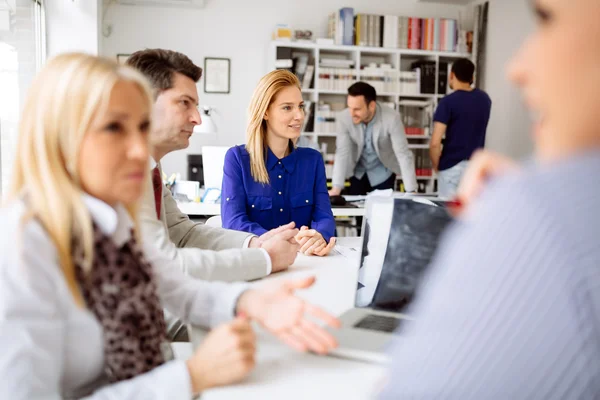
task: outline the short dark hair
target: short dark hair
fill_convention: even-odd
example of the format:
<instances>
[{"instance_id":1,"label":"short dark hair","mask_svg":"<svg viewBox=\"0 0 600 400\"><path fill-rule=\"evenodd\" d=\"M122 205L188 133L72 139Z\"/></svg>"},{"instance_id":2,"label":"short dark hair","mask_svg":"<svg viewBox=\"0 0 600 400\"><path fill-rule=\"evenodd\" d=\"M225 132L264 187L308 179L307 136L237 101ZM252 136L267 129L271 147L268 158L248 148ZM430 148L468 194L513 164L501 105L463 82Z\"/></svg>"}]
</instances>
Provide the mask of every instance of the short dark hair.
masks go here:
<instances>
[{"instance_id":1,"label":"short dark hair","mask_svg":"<svg viewBox=\"0 0 600 400\"><path fill-rule=\"evenodd\" d=\"M190 78L195 82L199 81L202 75L202 68L196 65L185 55L181 53L169 50L159 49L145 49L133 53L127 60L126 64L140 71L150 82L156 93L173 87L173 79L175 73L179 73Z\"/></svg>"},{"instance_id":2,"label":"short dark hair","mask_svg":"<svg viewBox=\"0 0 600 400\"><path fill-rule=\"evenodd\" d=\"M375 88L369 84L364 82L359 81L351 85L348 89L348 95L355 97L360 96L364 96L365 101L368 106L372 101L376 101L376 96L377 96Z\"/></svg>"},{"instance_id":3,"label":"short dark hair","mask_svg":"<svg viewBox=\"0 0 600 400\"><path fill-rule=\"evenodd\" d=\"M453 63L451 71L456 77L460 82L472 84L474 76L475 69L475 65L468 58L462 58L457 60Z\"/></svg>"}]
</instances>

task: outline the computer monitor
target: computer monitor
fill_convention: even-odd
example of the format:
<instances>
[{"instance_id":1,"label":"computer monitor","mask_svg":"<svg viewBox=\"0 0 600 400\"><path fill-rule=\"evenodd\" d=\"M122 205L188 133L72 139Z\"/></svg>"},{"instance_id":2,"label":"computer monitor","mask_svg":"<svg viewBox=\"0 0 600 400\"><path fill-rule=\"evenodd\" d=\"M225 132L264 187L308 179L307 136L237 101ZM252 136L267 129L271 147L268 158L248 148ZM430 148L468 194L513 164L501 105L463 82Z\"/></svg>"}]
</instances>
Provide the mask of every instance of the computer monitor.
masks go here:
<instances>
[{"instance_id":1,"label":"computer monitor","mask_svg":"<svg viewBox=\"0 0 600 400\"><path fill-rule=\"evenodd\" d=\"M217 189L221 190L222 185L224 161L225 155L229 148L226 146L203 146L202 149L203 169L204 175L204 187L207 189Z\"/></svg>"}]
</instances>

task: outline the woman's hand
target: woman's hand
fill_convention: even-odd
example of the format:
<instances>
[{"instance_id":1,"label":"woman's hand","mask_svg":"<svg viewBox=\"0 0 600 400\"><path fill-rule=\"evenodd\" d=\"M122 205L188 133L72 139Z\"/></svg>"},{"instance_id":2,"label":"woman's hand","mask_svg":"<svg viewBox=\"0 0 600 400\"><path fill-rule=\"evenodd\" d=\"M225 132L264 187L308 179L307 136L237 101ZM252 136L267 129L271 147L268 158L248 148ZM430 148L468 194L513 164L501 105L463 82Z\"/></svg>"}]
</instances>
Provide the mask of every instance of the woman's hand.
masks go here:
<instances>
[{"instance_id":1,"label":"woman's hand","mask_svg":"<svg viewBox=\"0 0 600 400\"><path fill-rule=\"evenodd\" d=\"M291 347L301 351L311 350L317 353L324 354L338 346L334 337L322 327L314 323L314 319L319 319L331 327L340 328L340 321L320 308L308 303L294 294L295 290L307 288L314 284L315 276L309 278L281 281L271 283L262 288L250 289L243 293L238 300L237 312L242 313L255 320L277 337Z\"/></svg>"},{"instance_id":2,"label":"woman's hand","mask_svg":"<svg viewBox=\"0 0 600 400\"><path fill-rule=\"evenodd\" d=\"M256 338L248 318L239 315L234 321L220 326L214 329L209 333L191 358L186 361L191 380L193 393L199 393L212 387L221 386L237 382L247 376L255 365Z\"/></svg>"},{"instance_id":3,"label":"woman's hand","mask_svg":"<svg viewBox=\"0 0 600 400\"><path fill-rule=\"evenodd\" d=\"M320 233L314 229L310 229L306 226L302 226L299 233L295 237L300 247L299 251L305 255L310 255L327 256L335 244L336 240L333 236L328 244Z\"/></svg>"}]
</instances>

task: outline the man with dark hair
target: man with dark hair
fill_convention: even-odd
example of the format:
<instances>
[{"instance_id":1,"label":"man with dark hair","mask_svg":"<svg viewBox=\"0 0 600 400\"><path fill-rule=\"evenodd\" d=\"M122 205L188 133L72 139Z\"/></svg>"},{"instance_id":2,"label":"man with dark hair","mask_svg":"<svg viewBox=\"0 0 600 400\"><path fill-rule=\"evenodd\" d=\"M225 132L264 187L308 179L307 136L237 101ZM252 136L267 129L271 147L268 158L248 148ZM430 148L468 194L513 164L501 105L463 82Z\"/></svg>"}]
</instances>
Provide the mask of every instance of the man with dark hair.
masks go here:
<instances>
[{"instance_id":1,"label":"man with dark hair","mask_svg":"<svg viewBox=\"0 0 600 400\"><path fill-rule=\"evenodd\" d=\"M430 157L434 168L438 173L438 185L439 197L450 198L454 197L463 174L474 151L484 147L486 132L491 110L491 100L485 92L472 87L475 68L474 64L468 59L459 59L453 64L449 80L450 87L454 92L440 100L439 104L434 116L434 129L430 144ZM444 145L442 150L442 139L445 135Z\"/></svg>"},{"instance_id":2,"label":"man with dark hair","mask_svg":"<svg viewBox=\"0 0 600 400\"><path fill-rule=\"evenodd\" d=\"M298 231L289 225L268 232L259 238L244 232L238 232L195 223L179 210L171 193L162 183L160 161L167 153L188 147L194 126L202 124L198 108L198 95L196 84L202 74L202 69L194 64L187 56L177 52L159 49L149 49L134 53L126 63L144 74L150 82L155 92L155 100L152 112L152 128L150 138L152 149L151 167L153 179L149 182L143 201L140 214L141 231L146 239L154 241L157 247L171 259L176 260L182 270L194 277L206 280L231 281L253 280L287 268L295 259L298 246L290 241Z\"/></svg>"},{"instance_id":3,"label":"man with dark hair","mask_svg":"<svg viewBox=\"0 0 600 400\"><path fill-rule=\"evenodd\" d=\"M399 113L385 106L378 104L376 100L376 90L370 85L364 82L358 82L348 87L347 108L336 117L337 129L336 151L333 169L332 188L329 192L330 196L340 195L346 178L350 178L349 194L361 195L377 189L394 189L396 174L401 174L406 192L415 192L417 187L413 152L409 148L404 128Z\"/></svg>"}]
</instances>

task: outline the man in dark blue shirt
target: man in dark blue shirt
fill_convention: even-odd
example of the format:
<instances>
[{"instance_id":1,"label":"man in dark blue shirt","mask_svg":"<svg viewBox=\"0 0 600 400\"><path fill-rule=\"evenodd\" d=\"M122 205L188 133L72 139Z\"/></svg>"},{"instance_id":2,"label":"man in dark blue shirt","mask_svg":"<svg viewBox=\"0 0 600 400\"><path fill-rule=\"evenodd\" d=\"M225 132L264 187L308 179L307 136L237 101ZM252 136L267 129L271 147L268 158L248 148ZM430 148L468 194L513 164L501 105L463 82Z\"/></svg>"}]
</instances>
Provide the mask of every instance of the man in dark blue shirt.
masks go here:
<instances>
[{"instance_id":1,"label":"man in dark blue shirt","mask_svg":"<svg viewBox=\"0 0 600 400\"><path fill-rule=\"evenodd\" d=\"M449 80L450 87L455 91L441 100L434 116L434 129L430 144L430 157L434 168L438 173L438 188L439 196L445 198L453 198L457 188L469 160L475 150L484 147L486 132L491 110L491 100L485 92L472 87L475 66L469 59L459 59L453 64ZM442 138L445 136L442 150Z\"/></svg>"}]
</instances>

